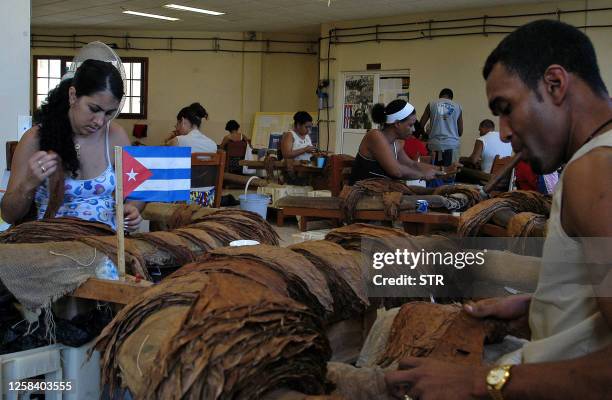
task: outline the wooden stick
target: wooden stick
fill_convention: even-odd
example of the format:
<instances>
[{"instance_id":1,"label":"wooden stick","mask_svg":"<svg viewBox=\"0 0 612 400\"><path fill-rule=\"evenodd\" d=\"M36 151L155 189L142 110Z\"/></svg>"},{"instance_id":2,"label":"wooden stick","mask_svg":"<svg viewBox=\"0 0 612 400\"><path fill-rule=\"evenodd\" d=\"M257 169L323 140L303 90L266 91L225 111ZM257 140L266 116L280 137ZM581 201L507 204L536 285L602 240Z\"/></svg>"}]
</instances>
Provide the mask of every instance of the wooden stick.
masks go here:
<instances>
[{"instance_id":1,"label":"wooden stick","mask_svg":"<svg viewBox=\"0 0 612 400\"><path fill-rule=\"evenodd\" d=\"M122 147L118 146L115 146L115 175L116 187L115 191L116 211L116 229L118 246L117 247L117 259L118 263L117 268L121 277L125 276L125 250L124 227L124 215L123 192L123 180L122 157Z\"/></svg>"},{"instance_id":2,"label":"wooden stick","mask_svg":"<svg viewBox=\"0 0 612 400\"><path fill-rule=\"evenodd\" d=\"M511 161L501 170L487 183L483 189L484 193L490 193L505 176L512 171L513 168L517 165L521 158L522 153L517 153Z\"/></svg>"}]
</instances>

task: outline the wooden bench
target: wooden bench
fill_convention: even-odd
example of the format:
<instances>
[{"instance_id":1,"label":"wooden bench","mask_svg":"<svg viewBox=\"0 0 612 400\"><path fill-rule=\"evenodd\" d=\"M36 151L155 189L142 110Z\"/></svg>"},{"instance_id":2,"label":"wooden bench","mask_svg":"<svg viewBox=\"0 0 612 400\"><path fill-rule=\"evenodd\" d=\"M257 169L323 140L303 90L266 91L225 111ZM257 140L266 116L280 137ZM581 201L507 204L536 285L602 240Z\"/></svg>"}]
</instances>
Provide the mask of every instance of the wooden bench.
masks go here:
<instances>
[{"instance_id":1,"label":"wooden bench","mask_svg":"<svg viewBox=\"0 0 612 400\"><path fill-rule=\"evenodd\" d=\"M126 305L154 284L148 281L136 281L134 277L128 277L126 280L118 281L90 278L78 287L71 295L73 297L93 300L104 301Z\"/></svg>"}]
</instances>

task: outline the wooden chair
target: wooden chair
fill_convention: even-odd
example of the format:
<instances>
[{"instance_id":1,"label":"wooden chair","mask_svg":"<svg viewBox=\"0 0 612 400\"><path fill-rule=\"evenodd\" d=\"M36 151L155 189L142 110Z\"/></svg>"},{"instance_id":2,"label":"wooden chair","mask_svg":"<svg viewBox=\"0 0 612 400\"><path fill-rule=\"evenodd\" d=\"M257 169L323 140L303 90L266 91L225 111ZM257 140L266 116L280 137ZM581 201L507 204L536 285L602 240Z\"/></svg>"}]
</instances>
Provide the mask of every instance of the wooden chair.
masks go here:
<instances>
[{"instance_id":1,"label":"wooden chair","mask_svg":"<svg viewBox=\"0 0 612 400\"><path fill-rule=\"evenodd\" d=\"M7 165L6 170L10 172L11 168L12 159L18 143L17 141L7 141L6 144L6 159Z\"/></svg>"},{"instance_id":2,"label":"wooden chair","mask_svg":"<svg viewBox=\"0 0 612 400\"><path fill-rule=\"evenodd\" d=\"M217 150L217 153L192 153L191 158L192 171L191 184L192 187L196 187L215 186L214 208L218 208L220 205L222 193L224 172L226 159L226 153L222 150Z\"/></svg>"},{"instance_id":3,"label":"wooden chair","mask_svg":"<svg viewBox=\"0 0 612 400\"><path fill-rule=\"evenodd\" d=\"M507 164L511 162L513 158L512 156L504 157L499 157L499 155L496 155L493 161L490 174L492 177L496 176L498 172L502 170ZM508 191L510 182L510 172L504 179L503 178L500 182L495 188L494 191L499 192Z\"/></svg>"},{"instance_id":4,"label":"wooden chair","mask_svg":"<svg viewBox=\"0 0 612 400\"><path fill-rule=\"evenodd\" d=\"M337 197L341 192L344 185L348 182L351 172L352 166L354 161L354 157L343 154L334 154L329 157L330 169L329 186L332 196Z\"/></svg>"}]
</instances>

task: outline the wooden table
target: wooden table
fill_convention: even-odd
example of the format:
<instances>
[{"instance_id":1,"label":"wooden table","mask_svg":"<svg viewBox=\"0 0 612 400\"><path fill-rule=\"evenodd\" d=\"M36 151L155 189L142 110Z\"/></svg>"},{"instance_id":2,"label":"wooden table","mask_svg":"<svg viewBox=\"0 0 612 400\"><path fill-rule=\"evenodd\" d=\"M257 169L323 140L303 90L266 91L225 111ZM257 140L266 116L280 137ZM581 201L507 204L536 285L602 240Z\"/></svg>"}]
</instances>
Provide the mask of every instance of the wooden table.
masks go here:
<instances>
[{"instance_id":1,"label":"wooden table","mask_svg":"<svg viewBox=\"0 0 612 400\"><path fill-rule=\"evenodd\" d=\"M294 171L299 172L315 174L319 174L323 172L324 168L320 168L305 163L295 162L293 166L291 167ZM240 166L247 166L248 168L259 169L265 169L265 161L247 160L242 160L238 162ZM281 161L274 161L273 164L274 169L286 170L288 168L285 159Z\"/></svg>"},{"instance_id":2,"label":"wooden table","mask_svg":"<svg viewBox=\"0 0 612 400\"><path fill-rule=\"evenodd\" d=\"M400 213L398 220L403 223L406 232L417 235L429 233L432 227L441 225L456 226L459 218L450 214L437 212L419 213L412 213L404 211ZM299 229L303 232L307 230L307 223L309 218L324 218L336 220L338 224L342 219L341 211L337 209L327 209L292 207L287 207L285 206L277 211L283 215L276 220L289 216L300 216ZM390 220L385 214L383 210L359 210L355 212L354 220Z\"/></svg>"},{"instance_id":3,"label":"wooden table","mask_svg":"<svg viewBox=\"0 0 612 400\"><path fill-rule=\"evenodd\" d=\"M448 213L436 212L416 213L405 210L399 214L398 220L403 223L404 230L408 233L415 235L425 235L431 233L435 228L446 227L457 227L459 221L459 217ZM307 223L309 219L321 218L334 220L339 227L342 217L341 210L335 209L309 208L301 207L285 207L278 209L277 222L283 220L285 216L300 216L299 223L299 229L303 232L307 230ZM354 220L364 220L391 221L382 210L359 210L355 212ZM480 234L485 236L498 237L506 237L507 233L505 228L494 224L485 224L481 229Z\"/></svg>"}]
</instances>

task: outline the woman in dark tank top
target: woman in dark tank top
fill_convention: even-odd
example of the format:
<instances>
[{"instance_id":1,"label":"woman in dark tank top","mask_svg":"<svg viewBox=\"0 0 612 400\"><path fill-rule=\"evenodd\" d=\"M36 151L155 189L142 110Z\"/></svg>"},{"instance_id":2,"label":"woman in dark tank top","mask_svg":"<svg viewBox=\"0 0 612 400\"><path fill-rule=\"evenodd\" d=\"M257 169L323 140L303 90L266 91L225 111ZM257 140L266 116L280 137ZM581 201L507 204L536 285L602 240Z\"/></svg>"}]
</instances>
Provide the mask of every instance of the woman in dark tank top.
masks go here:
<instances>
[{"instance_id":1,"label":"woman in dark tank top","mask_svg":"<svg viewBox=\"0 0 612 400\"><path fill-rule=\"evenodd\" d=\"M397 146L396 141L405 139L411 134L413 126L416 120L416 111L412 105L403 100L398 99L389 103L386 107L382 104L375 104L372 110L372 120L380 125L382 130L376 129L369 130L362 140L352 168L351 176L349 180L351 185L361 180L372 178L407 179L432 179L444 173L438 168L429 164L421 163L412 160L403 152L403 146Z\"/></svg>"},{"instance_id":2,"label":"woman in dark tank top","mask_svg":"<svg viewBox=\"0 0 612 400\"><path fill-rule=\"evenodd\" d=\"M240 161L245 159L245 155L248 143L248 141L239 131L240 126L236 120L231 120L226 123L225 130L229 132L223 139L220 148L227 152L227 166L226 170L231 173L242 174L242 168L239 164Z\"/></svg>"}]
</instances>

